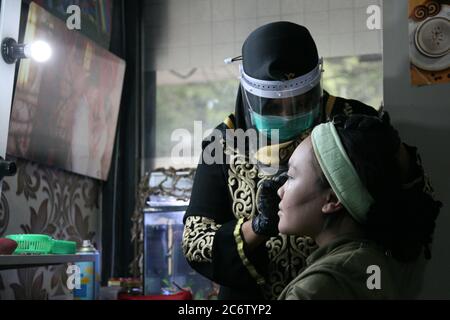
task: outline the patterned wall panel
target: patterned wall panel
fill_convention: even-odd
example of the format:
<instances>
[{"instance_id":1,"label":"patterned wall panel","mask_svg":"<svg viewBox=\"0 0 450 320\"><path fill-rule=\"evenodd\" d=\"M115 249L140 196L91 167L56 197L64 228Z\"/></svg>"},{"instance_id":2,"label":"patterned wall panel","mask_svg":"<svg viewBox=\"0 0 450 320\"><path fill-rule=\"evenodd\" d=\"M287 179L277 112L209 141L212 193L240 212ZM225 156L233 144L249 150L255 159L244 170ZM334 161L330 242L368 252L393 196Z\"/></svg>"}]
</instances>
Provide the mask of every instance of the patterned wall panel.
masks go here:
<instances>
[{"instance_id":1,"label":"patterned wall panel","mask_svg":"<svg viewBox=\"0 0 450 320\"><path fill-rule=\"evenodd\" d=\"M18 171L15 177L6 178L3 182L3 191L0 202L0 238L9 234L24 233L41 233L50 235L56 239L69 240L80 242L84 239L89 239L95 242L99 239L101 183L92 179L76 175L60 170L45 167L23 160L17 160ZM50 299L69 294L66 285L66 265L4 271L0 272L0 299Z\"/></svg>"}]
</instances>

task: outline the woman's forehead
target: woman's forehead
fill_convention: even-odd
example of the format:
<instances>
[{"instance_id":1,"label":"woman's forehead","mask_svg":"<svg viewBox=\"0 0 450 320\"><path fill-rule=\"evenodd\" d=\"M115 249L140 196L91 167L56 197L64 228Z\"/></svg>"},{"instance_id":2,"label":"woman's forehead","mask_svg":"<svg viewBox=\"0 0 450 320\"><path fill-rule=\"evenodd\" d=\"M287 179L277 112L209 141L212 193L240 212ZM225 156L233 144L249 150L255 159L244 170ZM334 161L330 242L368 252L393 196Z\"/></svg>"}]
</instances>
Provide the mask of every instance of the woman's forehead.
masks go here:
<instances>
[{"instance_id":1,"label":"woman's forehead","mask_svg":"<svg viewBox=\"0 0 450 320\"><path fill-rule=\"evenodd\" d=\"M289 167L297 168L302 166L309 165L310 165L310 161L313 151L312 145L310 136L309 138L308 136L307 138L303 140L293 153L289 161Z\"/></svg>"}]
</instances>

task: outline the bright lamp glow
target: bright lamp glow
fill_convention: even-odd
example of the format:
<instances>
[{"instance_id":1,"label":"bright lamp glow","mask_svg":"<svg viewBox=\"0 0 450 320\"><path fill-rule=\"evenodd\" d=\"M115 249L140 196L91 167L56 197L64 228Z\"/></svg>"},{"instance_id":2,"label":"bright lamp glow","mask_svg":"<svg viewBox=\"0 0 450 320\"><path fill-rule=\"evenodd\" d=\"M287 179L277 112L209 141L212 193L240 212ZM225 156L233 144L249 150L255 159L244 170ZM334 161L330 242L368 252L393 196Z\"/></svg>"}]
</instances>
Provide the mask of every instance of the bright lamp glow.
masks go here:
<instances>
[{"instance_id":1,"label":"bright lamp glow","mask_svg":"<svg viewBox=\"0 0 450 320\"><path fill-rule=\"evenodd\" d=\"M50 46L47 42L39 40L25 46L25 48L24 52L27 57L29 57L38 62L45 62L49 60L51 58L52 54L52 50Z\"/></svg>"}]
</instances>

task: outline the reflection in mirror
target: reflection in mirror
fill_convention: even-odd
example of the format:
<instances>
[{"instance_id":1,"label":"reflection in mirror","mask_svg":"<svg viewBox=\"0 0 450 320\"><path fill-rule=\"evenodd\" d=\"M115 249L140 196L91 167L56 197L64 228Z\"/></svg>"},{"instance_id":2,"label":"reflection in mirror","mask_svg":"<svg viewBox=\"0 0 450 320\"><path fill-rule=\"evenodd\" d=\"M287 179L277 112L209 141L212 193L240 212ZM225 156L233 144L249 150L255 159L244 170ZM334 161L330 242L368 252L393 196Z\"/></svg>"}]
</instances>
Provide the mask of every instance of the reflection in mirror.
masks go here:
<instances>
[{"instance_id":1,"label":"reflection in mirror","mask_svg":"<svg viewBox=\"0 0 450 320\"><path fill-rule=\"evenodd\" d=\"M169 168L154 170L143 177L139 186L137 204L133 217L132 241L134 241L135 257L130 267L134 277L143 279L143 289L145 295L168 295L175 294L183 290L188 290L192 292L194 299L213 299L217 297L217 286L213 283L196 272L189 266L183 254L182 245L183 227L183 217L189 203L194 177L195 169L179 169Z\"/></svg>"},{"instance_id":2,"label":"reflection in mirror","mask_svg":"<svg viewBox=\"0 0 450 320\"><path fill-rule=\"evenodd\" d=\"M171 295L183 290L192 291L194 299L211 299L217 296L217 286L213 283L196 272L190 267L184 257L181 245L183 233L183 217L189 203L194 177L195 169L170 169L158 169L145 175L139 185L137 203L133 218L132 240L134 244L135 257L131 265L131 271L134 277L143 279L143 290L145 295Z\"/></svg>"}]
</instances>

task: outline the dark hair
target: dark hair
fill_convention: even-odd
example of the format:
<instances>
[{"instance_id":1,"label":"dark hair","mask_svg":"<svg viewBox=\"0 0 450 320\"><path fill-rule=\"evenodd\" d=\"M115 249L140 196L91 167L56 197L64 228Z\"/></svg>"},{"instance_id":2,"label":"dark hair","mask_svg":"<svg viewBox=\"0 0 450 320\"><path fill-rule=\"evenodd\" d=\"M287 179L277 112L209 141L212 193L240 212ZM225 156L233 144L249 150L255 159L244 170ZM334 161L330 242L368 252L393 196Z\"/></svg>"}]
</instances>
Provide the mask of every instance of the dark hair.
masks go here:
<instances>
[{"instance_id":1,"label":"dark hair","mask_svg":"<svg viewBox=\"0 0 450 320\"><path fill-rule=\"evenodd\" d=\"M431 258L430 247L435 226L435 221L442 205L439 201L434 200L431 193L426 191L431 190L427 182L415 148L409 148L411 158L411 164L414 170L414 179L419 179L411 187L405 188L400 173L400 167L396 157L400 147L401 141L397 131L390 123L389 116L385 113L381 118L363 115L339 116L333 120L345 149L361 180L374 199L374 203L369 209L367 223L362 226L368 238L373 240L380 244L396 258L401 261L410 261L416 259L425 248L425 255L427 259Z\"/></svg>"}]
</instances>

